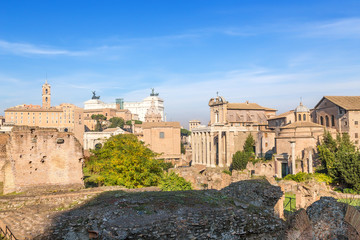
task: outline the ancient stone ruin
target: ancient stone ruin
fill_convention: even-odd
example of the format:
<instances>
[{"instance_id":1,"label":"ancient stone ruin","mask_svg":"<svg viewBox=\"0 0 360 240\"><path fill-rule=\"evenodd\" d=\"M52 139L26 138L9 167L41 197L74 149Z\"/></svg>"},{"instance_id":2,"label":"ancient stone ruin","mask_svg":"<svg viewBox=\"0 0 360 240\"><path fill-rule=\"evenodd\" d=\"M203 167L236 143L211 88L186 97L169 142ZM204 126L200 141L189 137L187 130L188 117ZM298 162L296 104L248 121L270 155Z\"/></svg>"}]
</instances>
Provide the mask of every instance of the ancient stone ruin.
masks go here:
<instances>
[{"instance_id":1,"label":"ancient stone ruin","mask_svg":"<svg viewBox=\"0 0 360 240\"><path fill-rule=\"evenodd\" d=\"M66 187L76 188L83 187L82 172L83 153L82 146L72 133L58 132L58 130L53 128L46 128L22 126L15 126L10 134L0 134L0 191L5 194L12 192L19 192L28 190L68 188Z\"/></svg>"}]
</instances>

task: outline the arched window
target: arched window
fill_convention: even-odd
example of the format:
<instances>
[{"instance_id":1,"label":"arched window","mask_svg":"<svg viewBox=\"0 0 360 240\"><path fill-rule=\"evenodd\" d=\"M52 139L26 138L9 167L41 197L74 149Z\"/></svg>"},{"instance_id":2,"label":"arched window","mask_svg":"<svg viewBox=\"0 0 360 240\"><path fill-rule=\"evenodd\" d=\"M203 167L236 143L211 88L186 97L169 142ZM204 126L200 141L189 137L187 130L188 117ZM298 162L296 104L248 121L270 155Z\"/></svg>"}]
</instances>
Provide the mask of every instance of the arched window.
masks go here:
<instances>
[{"instance_id":1,"label":"arched window","mask_svg":"<svg viewBox=\"0 0 360 240\"><path fill-rule=\"evenodd\" d=\"M48 89L47 90L46 88L45 93L48 94Z\"/></svg>"},{"instance_id":2,"label":"arched window","mask_svg":"<svg viewBox=\"0 0 360 240\"><path fill-rule=\"evenodd\" d=\"M320 118L320 124L323 125L324 125L324 121L322 115Z\"/></svg>"},{"instance_id":3,"label":"arched window","mask_svg":"<svg viewBox=\"0 0 360 240\"><path fill-rule=\"evenodd\" d=\"M306 121L306 114L303 114L303 121Z\"/></svg>"},{"instance_id":4,"label":"arched window","mask_svg":"<svg viewBox=\"0 0 360 240\"><path fill-rule=\"evenodd\" d=\"M298 114L298 121L301 121L301 114Z\"/></svg>"},{"instance_id":5,"label":"arched window","mask_svg":"<svg viewBox=\"0 0 360 240\"><path fill-rule=\"evenodd\" d=\"M335 126L335 118L333 114L331 117L331 126Z\"/></svg>"},{"instance_id":6,"label":"arched window","mask_svg":"<svg viewBox=\"0 0 360 240\"><path fill-rule=\"evenodd\" d=\"M329 127L329 117L327 116L325 117L326 127Z\"/></svg>"},{"instance_id":7,"label":"arched window","mask_svg":"<svg viewBox=\"0 0 360 240\"><path fill-rule=\"evenodd\" d=\"M45 101L48 102L48 98L46 96Z\"/></svg>"}]
</instances>

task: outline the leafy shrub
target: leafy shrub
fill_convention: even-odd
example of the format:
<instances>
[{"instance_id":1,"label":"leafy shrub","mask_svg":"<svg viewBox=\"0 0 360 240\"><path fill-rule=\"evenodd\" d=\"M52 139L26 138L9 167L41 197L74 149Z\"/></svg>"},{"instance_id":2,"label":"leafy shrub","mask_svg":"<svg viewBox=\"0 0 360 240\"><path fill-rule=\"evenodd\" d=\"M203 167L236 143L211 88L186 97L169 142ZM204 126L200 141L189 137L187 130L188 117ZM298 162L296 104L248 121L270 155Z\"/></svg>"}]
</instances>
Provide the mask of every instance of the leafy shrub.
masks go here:
<instances>
[{"instance_id":1,"label":"leafy shrub","mask_svg":"<svg viewBox=\"0 0 360 240\"><path fill-rule=\"evenodd\" d=\"M251 153L249 153L242 151L237 151L233 156L232 160L231 169L236 170L242 170L246 168L248 162L251 157Z\"/></svg>"},{"instance_id":2,"label":"leafy shrub","mask_svg":"<svg viewBox=\"0 0 360 240\"><path fill-rule=\"evenodd\" d=\"M231 176L232 174L232 172L228 170L223 170L222 172Z\"/></svg>"},{"instance_id":3,"label":"leafy shrub","mask_svg":"<svg viewBox=\"0 0 360 240\"><path fill-rule=\"evenodd\" d=\"M160 187L162 191L175 191L192 190L191 183L187 181L186 180L175 173L173 172L169 173L166 173L162 180L161 181L159 187Z\"/></svg>"},{"instance_id":4,"label":"leafy shrub","mask_svg":"<svg viewBox=\"0 0 360 240\"><path fill-rule=\"evenodd\" d=\"M327 184L333 183L332 182L332 178L329 176L325 174L321 173L313 173L315 174L300 172L296 174L290 174L284 177L283 179L286 180L292 180L298 182L303 182L311 180L315 180L318 182L324 182Z\"/></svg>"},{"instance_id":5,"label":"leafy shrub","mask_svg":"<svg viewBox=\"0 0 360 240\"><path fill-rule=\"evenodd\" d=\"M357 191L353 189L349 188L345 188L344 190L343 188L343 193L356 194L360 194L360 192Z\"/></svg>"},{"instance_id":6,"label":"leafy shrub","mask_svg":"<svg viewBox=\"0 0 360 240\"><path fill-rule=\"evenodd\" d=\"M161 168L162 167L164 171L168 171L169 169L174 167L174 165L170 162L162 162L161 164Z\"/></svg>"},{"instance_id":7,"label":"leafy shrub","mask_svg":"<svg viewBox=\"0 0 360 240\"><path fill-rule=\"evenodd\" d=\"M325 132L323 141L318 146L319 157L328 175L333 178L335 182L344 183L355 190L360 192L360 154L358 150L350 139L349 134L343 133L342 135L338 134L336 140L332 138L331 134L329 132Z\"/></svg>"},{"instance_id":8,"label":"leafy shrub","mask_svg":"<svg viewBox=\"0 0 360 240\"><path fill-rule=\"evenodd\" d=\"M157 155L138 140L135 135L127 134L122 134L111 137L102 148L92 151L93 155L85 163L85 167L89 173L97 177L93 181L100 185L121 185L130 188L137 188L149 186L157 186L161 181L163 174L163 161L154 159Z\"/></svg>"}]
</instances>

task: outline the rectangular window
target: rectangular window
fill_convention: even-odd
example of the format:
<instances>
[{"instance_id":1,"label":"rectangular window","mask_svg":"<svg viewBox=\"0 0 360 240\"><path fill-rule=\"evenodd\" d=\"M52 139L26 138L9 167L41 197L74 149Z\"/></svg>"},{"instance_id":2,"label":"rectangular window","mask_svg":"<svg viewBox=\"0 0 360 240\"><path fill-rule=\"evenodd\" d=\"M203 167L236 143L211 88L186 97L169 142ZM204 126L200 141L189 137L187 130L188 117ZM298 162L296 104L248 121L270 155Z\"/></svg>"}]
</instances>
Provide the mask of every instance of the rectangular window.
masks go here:
<instances>
[{"instance_id":1,"label":"rectangular window","mask_svg":"<svg viewBox=\"0 0 360 240\"><path fill-rule=\"evenodd\" d=\"M359 141L357 140L356 139L355 144L359 144Z\"/></svg>"},{"instance_id":2,"label":"rectangular window","mask_svg":"<svg viewBox=\"0 0 360 240\"><path fill-rule=\"evenodd\" d=\"M164 132L160 132L159 137L163 139L164 137Z\"/></svg>"},{"instance_id":3,"label":"rectangular window","mask_svg":"<svg viewBox=\"0 0 360 240\"><path fill-rule=\"evenodd\" d=\"M355 121L355 125L358 125L358 121Z\"/></svg>"},{"instance_id":4,"label":"rectangular window","mask_svg":"<svg viewBox=\"0 0 360 240\"><path fill-rule=\"evenodd\" d=\"M355 133L355 138L358 138L358 133Z\"/></svg>"}]
</instances>

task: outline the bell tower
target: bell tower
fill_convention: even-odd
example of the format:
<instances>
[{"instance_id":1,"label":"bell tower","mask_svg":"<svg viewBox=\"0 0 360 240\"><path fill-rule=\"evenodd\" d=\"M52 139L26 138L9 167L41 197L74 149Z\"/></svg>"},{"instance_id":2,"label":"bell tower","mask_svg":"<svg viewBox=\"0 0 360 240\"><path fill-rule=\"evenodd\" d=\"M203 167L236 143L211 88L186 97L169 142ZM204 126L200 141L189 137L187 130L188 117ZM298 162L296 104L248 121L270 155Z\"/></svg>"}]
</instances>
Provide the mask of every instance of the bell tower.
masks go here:
<instances>
[{"instance_id":1,"label":"bell tower","mask_svg":"<svg viewBox=\"0 0 360 240\"><path fill-rule=\"evenodd\" d=\"M51 104L51 86L47 83L47 79L45 83L42 87L42 107L45 108L50 108Z\"/></svg>"}]
</instances>

